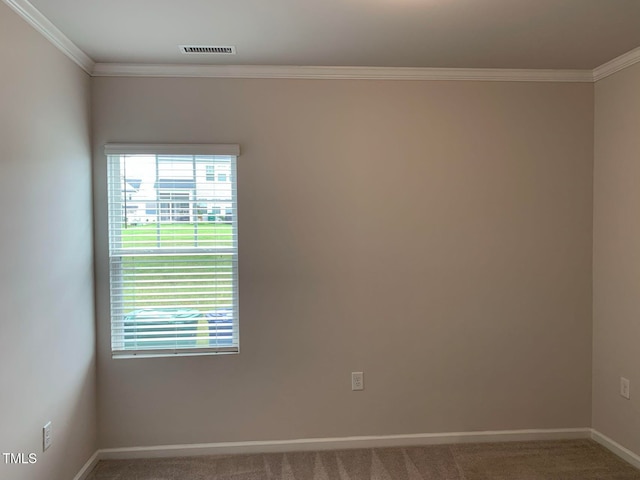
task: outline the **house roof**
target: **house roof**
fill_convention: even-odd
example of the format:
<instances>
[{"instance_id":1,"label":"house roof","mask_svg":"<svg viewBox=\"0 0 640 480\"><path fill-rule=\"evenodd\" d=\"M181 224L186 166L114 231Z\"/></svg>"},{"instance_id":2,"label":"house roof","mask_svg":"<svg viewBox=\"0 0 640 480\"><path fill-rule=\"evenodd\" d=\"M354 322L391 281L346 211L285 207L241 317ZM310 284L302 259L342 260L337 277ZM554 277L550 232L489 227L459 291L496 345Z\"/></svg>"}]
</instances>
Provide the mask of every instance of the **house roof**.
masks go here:
<instances>
[{"instance_id":1,"label":"house roof","mask_svg":"<svg viewBox=\"0 0 640 480\"><path fill-rule=\"evenodd\" d=\"M142 180L140 179L134 179L126 178L125 181L126 185L127 184L136 191L139 190Z\"/></svg>"}]
</instances>

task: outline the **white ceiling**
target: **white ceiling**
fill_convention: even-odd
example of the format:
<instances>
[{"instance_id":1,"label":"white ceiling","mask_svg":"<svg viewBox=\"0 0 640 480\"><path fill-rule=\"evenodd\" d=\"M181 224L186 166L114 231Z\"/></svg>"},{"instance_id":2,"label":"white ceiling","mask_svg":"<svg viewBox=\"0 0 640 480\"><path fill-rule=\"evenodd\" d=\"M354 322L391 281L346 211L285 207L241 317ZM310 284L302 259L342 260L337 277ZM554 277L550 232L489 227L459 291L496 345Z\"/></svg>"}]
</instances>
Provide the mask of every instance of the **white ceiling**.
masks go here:
<instances>
[{"instance_id":1,"label":"white ceiling","mask_svg":"<svg viewBox=\"0 0 640 480\"><path fill-rule=\"evenodd\" d=\"M96 62L187 63L239 65L283 65L561 69L592 69L640 45L640 0L30 0L35 7ZM179 54L179 44L232 45L238 47L236 56L190 56Z\"/></svg>"}]
</instances>

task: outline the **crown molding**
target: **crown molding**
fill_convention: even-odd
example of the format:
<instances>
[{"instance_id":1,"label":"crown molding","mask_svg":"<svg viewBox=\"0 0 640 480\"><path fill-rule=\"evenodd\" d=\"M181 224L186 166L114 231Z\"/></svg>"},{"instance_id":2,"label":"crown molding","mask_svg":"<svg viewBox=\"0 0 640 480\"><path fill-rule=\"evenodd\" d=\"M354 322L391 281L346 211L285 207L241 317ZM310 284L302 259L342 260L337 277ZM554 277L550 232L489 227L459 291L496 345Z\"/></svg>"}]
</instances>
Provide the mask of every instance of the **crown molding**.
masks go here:
<instances>
[{"instance_id":1,"label":"crown molding","mask_svg":"<svg viewBox=\"0 0 640 480\"><path fill-rule=\"evenodd\" d=\"M129 77L183 77L277 79L349 79L372 80L456 80L530 82L594 82L591 70L544 70L437 68L387 67L336 67L304 66L215 65L165 64L136 64L96 63L92 75L98 77L106 76Z\"/></svg>"},{"instance_id":2,"label":"crown molding","mask_svg":"<svg viewBox=\"0 0 640 480\"><path fill-rule=\"evenodd\" d=\"M640 47L638 47L607 62L597 67L593 71L593 77L595 82L596 82L611 75L636 63L640 62Z\"/></svg>"},{"instance_id":3,"label":"crown molding","mask_svg":"<svg viewBox=\"0 0 640 480\"><path fill-rule=\"evenodd\" d=\"M90 75L93 70L95 62L78 47L27 0L2 0L27 22L31 25L55 46L72 60L86 72Z\"/></svg>"}]
</instances>

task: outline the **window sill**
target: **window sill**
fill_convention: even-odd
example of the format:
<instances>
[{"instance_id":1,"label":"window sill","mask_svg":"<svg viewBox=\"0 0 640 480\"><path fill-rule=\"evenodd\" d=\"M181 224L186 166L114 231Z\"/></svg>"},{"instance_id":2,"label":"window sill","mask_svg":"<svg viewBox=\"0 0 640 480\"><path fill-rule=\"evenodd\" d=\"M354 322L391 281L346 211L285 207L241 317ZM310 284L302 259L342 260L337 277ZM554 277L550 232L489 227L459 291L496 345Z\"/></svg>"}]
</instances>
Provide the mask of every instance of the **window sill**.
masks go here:
<instances>
[{"instance_id":1,"label":"window sill","mask_svg":"<svg viewBox=\"0 0 640 480\"><path fill-rule=\"evenodd\" d=\"M216 350L209 350L198 352L193 351L183 352L179 351L163 352L154 352L134 353L120 352L116 353L112 352L112 359L117 360L125 359L148 358L160 358L183 357L229 355L240 354L239 349L234 350L226 350L222 351Z\"/></svg>"}]
</instances>

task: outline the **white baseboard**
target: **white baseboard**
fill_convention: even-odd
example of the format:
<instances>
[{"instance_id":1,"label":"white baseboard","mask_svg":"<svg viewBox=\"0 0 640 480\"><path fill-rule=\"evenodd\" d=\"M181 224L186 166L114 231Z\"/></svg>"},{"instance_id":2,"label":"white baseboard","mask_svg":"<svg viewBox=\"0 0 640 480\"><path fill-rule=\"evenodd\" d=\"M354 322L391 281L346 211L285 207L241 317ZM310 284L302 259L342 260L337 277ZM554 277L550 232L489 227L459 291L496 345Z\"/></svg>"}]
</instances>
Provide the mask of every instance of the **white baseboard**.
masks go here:
<instances>
[{"instance_id":1,"label":"white baseboard","mask_svg":"<svg viewBox=\"0 0 640 480\"><path fill-rule=\"evenodd\" d=\"M85 480L100 460L194 456L201 455L261 453L358 448L377 448L416 445L518 441L534 441L591 438L635 467L640 469L640 456L599 432L590 428L579 428L511 430L414 434L399 435L301 439L266 441L229 442L198 444L166 445L101 449L95 452L78 473L73 480Z\"/></svg>"},{"instance_id":2,"label":"white baseboard","mask_svg":"<svg viewBox=\"0 0 640 480\"><path fill-rule=\"evenodd\" d=\"M85 480L95 467L101 458L101 451L97 450L87 461L80 470L74 477L73 480Z\"/></svg>"},{"instance_id":3,"label":"white baseboard","mask_svg":"<svg viewBox=\"0 0 640 480\"><path fill-rule=\"evenodd\" d=\"M609 450L635 467L640 469L640 456L606 436L596 430L592 430L591 438Z\"/></svg>"},{"instance_id":4,"label":"white baseboard","mask_svg":"<svg viewBox=\"0 0 640 480\"><path fill-rule=\"evenodd\" d=\"M357 448L375 448L417 445L514 441L549 440L591 438L591 428L585 428L543 429L492 431L435 433L398 435L300 439L267 441L230 442L198 444L166 445L101 449L99 453L99 459L124 459L193 456L202 455L264 453L296 451L323 450Z\"/></svg>"}]
</instances>

